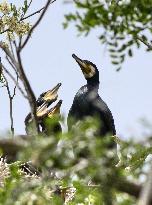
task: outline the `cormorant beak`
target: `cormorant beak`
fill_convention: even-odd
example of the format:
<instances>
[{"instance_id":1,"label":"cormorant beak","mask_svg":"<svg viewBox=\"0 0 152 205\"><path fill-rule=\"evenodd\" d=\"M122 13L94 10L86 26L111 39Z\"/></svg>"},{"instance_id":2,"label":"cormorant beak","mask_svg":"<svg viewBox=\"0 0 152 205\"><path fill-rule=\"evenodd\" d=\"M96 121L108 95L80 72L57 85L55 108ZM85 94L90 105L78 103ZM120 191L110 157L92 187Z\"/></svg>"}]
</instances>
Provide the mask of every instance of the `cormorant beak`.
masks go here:
<instances>
[{"instance_id":1,"label":"cormorant beak","mask_svg":"<svg viewBox=\"0 0 152 205\"><path fill-rule=\"evenodd\" d=\"M91 69L90 65L83 60L78 57L74 54L72 54L73 59L74 58L81 68L82 72L87 75L87 74L91 73Z\"/></svg>"},{"instance_id":2,"label":"cormorant beak","mask_svg":"<svg viewBox=\"0 0 152 205\"><path fill-rule=\"evenodd\" d=\"M62 104L62 100L59 100L59 101L54 107L50 109L48 113L48 117L50 118L55 115L59 115L60 113L60 108Z\"/></svg>"},{"instance_id":3,"label":"cormorant beak","mask_svg":"<svg viewBox=\"0 0 152 205\"><path fill-rule=\"evenodd\" d=\"M58 95L57 93L59 88L60 88L61 84L62 83L58 83L53 89L47 91L43 97L44 100L47 101L55 101L57 99Z\"/></svg>"},{"instance_id":4,"label":"cormorant beak","mask_svg":"<svg viewBox=\"0 0 152 205\"><path fill-rule=\"evenodd\" d=\"M48 104L49 103L45 102L39 107L38 106L37 113L36 114L38 118L45 117L43 116L47 115L48 109L47 111Z\"/></svg>"}]
</instances>

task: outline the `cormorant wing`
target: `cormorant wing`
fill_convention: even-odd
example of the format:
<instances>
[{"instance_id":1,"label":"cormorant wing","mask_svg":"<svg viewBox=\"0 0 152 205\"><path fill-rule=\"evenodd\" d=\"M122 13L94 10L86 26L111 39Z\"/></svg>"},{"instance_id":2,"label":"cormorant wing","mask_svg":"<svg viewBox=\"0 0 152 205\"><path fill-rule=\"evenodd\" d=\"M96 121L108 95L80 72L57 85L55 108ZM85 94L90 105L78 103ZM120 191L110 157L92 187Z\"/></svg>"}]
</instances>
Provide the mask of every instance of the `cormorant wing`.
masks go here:
<instances>
[{"instance_id":1,"label":"cormorant wing","mask_svg":"<svg viewBox=\"0 0 152 205\"><path fill-rule=\"evenodd\" d=\"M106 134L107 133L109 132L110 133L113 135L117 134L116 133L114 122L114 120L111 112L107 105L100 97L99 95L97 98L92 101L92 104L94 112L97 113L97 114L100 118L103 123L104 123L103 128L103 136L105 131Z\"/></svg>"}]
</instances>

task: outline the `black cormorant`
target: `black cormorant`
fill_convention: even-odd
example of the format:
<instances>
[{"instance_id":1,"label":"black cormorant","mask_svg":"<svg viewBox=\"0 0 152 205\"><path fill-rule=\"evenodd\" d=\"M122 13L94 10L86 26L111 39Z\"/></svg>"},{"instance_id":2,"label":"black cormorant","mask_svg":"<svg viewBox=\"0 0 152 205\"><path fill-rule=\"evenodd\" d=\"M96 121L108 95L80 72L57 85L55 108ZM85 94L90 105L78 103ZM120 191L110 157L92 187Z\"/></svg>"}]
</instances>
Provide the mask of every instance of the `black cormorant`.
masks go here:
<instances>
[{"instance_id":1,"label":"black cormorant","mask_svg":"<svg viewBox=\"0 0 152 205\"><path fill-rule=\"evenodd\" d=\"M83 60L79 58L74 54L72 56L76 61L80 67L84 76L87 81L87 84L81 87L76 94L74 98L73 103L70 109L68 116L68 128L70 129L73 124L72 118L76 121L81 120L88 116L95 116L99 118L101 122L99 128L98 135L100 136L104 136L108 134L115 135L116 133L114 122L114 120L111 112L107 105L101 98L98 93L99 85L100 81L99 80L99 72L95 64L87 60Z\"/></svg>"}]
</instances>

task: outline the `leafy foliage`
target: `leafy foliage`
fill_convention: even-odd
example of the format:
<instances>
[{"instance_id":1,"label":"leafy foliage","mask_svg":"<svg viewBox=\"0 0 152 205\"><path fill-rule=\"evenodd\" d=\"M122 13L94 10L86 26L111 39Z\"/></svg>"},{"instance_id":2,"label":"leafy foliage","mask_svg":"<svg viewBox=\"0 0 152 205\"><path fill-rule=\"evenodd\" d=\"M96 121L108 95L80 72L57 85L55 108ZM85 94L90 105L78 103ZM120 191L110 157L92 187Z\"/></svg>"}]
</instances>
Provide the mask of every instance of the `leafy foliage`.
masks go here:
<instances>
[{"instance_id":1,"label":"leafy foliage","mask_svg":"<svg viewBox=\"0 0 152 205\"><path fill-rule=\"evenodd\" d=\"M83 121L79 123L69 132L56 135L51 135L48 137L42 135L33 137L27 139L25 149L19 152L17 156L18 161L7 165L9 168L9 173L3 177L3 185L0 189L0 204L63 204L63 203L72 205L77 204L82 205L99 204L107 204L114 200L117 205L132 205L136 203L135 198L121 192L118 187L119 182L123 179L124 180L131 178L133 182L143 176L143 172L145 165L150 162L144 160L152 151L150 145L138 144L132 141L124 142L119 139L108 136L104 138L94 138L93 134L96 130L97 123L89 117L85 122ZM20 170L20 165L27 161L32 161L33 166L40 170L41 174L38 176L34 174L29 176ZM121 157L119 164L115 149L109 149L108 144L114 139L120 146Z\"/></svg>"},{"instance_id":2,"label":"leafy foliage","mask_svg":"<svg viewBox=\"0 0 152 205\"><path fill-rule=\"evenodd\" d=\"M79 33L87 35L94 29L98 28L101 32L99 39L102 44L106 44L108 50L111 58L112 63L117 66L117 70L119 70L122 64L125 60L126 56L133 57L133 51L134 47L140 48L141 41L144 41L147 45L151 40L150 35L152 32L152 17L151 13L152 9L152 1L150 0L115 0L110 1L108 0L101 1L99 0L86 0L82 1L78 0L75 0L74 3L77 9L75 13L70 13L65 16L64 28L68 27L69 23L74 22ZM150 45L147 51L151 50Z\"/></svg>"}]
</instances>

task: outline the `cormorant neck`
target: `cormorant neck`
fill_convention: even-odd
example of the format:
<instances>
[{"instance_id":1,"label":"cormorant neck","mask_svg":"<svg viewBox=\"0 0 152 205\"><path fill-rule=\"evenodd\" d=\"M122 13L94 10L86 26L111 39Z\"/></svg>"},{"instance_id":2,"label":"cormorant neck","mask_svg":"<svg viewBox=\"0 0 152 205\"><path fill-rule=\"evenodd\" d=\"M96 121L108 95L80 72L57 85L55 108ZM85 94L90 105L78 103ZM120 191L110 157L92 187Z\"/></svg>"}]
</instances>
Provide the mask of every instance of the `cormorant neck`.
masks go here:
<instances>
[{"instance_id":1,"label":"cormorant neck","mask_svg":"<svg viewBox=\"0 0 152 205\"><path fill-rule=\"evenodd\" d=\"M95 81L97 82L93 81L88 81L87 79L87 84L88 90L96 90L97 93L98 91L99 87L99 83L101 82Z\"/></svg>"}]
</instances>

